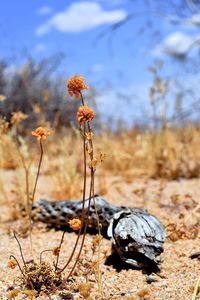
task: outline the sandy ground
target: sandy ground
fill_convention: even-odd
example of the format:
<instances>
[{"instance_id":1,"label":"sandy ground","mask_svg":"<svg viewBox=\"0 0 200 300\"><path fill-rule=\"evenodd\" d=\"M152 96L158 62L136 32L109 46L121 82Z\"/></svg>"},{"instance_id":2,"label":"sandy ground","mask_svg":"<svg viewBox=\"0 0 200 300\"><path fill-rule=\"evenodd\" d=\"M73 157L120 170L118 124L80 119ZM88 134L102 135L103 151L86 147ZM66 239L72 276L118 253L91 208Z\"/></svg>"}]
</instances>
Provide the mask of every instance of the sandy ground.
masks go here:
<instances>
[{"instance_id":1,"label":"sandy ground","mask_svg":"<svg viewBox=\"0 0 200 300\"><path fill-rule=\"evenodd\" d=\"M125 179L118 177L111 177L107 176L105 182L104 190L105 193L104 198L114 204L136 207L144 207L151 213L155 215L162 221L166 228L168 237L164 245L164 252L161 256L161 269L160 276L154 274L150 275L153 280L151 284L147 283L147 275L141 270L128 269L116 270L116 266L101 264L104 299L123 299L186 300L192 299L192 295L196 281L200 275L200 259L190 259L191 254L200 251L200 236L196 225L199 220L200 213L192 214L191 213L199 203L200 195L200 179L174 181L170 182L141 178L140 179L131 177ZM20 229L20 221L10 221L10 202L1 195L0 210L1 208L0 222L0 299L7 299L7 291L9 287L14 286L14 281L16 281L16 287L19 280L15 280L19 273L17 269L12 270L7 267L9 255L13 254L19 257L19 252L15 241L10 233L13 228ZM44 226L36 225L33 232L34 257L37 259L41 250L54 247L58 245L61 235L61 231L46 230ZM41 197L51 198L53 187L51 184L51 179L43 177L40 182L36 198ZM67 233L66 235L60 262L61 266L69 254L76 237L75 233ZM70 292L74 295L74 299L83 299L76 288L76 284L86 281L83 273L78 269L74 276L74 285L69 286ZM94 287L91 293L91 299L99 299L96 295L97 286L94 274L92 274L87 277ZM26 259L30 259L29 244L28 239L21 239L23 249ZM103 239L101 250L109 255L111 251L109 240ZM86 240L85 249L86 257L91 245L93 236L88 234ZM4 183L6 187L13 172L4 172ZM184 218L187 218L187 226L182 229L181 235L179 230ZM61 299L58 293L51 296L51 299ZM25 299L25 295L20 294L14 299ZM44 258L51 260L52 256L47 254ZM98 193L99 186L97 181L96 192ZM200 300L200 294L195 298ZM46 297L40 299L48 299L47 295Z\"/></svg>"}]
</instances>

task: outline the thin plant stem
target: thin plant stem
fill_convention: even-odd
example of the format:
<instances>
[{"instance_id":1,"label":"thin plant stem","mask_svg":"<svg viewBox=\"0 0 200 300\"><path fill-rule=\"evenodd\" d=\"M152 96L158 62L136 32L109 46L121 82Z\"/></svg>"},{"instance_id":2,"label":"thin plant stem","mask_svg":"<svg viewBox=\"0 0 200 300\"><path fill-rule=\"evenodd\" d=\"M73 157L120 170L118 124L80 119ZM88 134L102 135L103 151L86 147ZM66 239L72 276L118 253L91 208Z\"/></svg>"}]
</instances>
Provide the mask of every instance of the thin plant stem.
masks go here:
<instances>
[{"instance_id":1,"label":"thin plant stem","mask_svg":"<svg viewBox=\"0 0 200 300\"><path fill-rule=\"evenodd\" d=\"M36 189L40 173L41 166L43 155L43 147L41 138L39 142L40 146L40 156L37 172L34 186L31 198L29 204L30 202L29 209L29 226L30 238L31 254L33 254L32 239L32 215L31 217L32 211L32 206L34 201Z\"/></svg>"},{"instance_id":2,"label":"thin plant stem","mask_svg":"<svg viewBox=\"0 0 200 300\"><path fill-rule=\"evenodd\" d=\"M99 293L102 294L102 276L100 268L100 260L101 246L101 242L99 239L98 248L98 255L97 259L98 263L97 265L98 271L98 285ZM96 205L94 189L94 183L93 185L92 196L95 210L97 221L97 225L99 237L101 236L101 229L100 224L99 217ZM94 177L94 174L93 175Z\"/></svg>"},{"instance_id":3,"label":"thin plant stem","mask_svg":"<svg viewBox=\"0 0 200 300\"><path fill-rule=\"evenodd\" d=\"M80 237L82 229L82 226L84 222L85 216L85 207L86 189L86 184L87 176L86 171L87 173L86 166L86 146L85 129L85 125L84 123L83 130L83 145L84 163L84 174L83 191L82 204L81 221L81 227L78 233L78 234L74 247L70 256L67 262L61 270L59 270L58 274L61 274L67 267L71 261L75 253L75 251L77 247Z\"/></svg>"},{"instance_id":4,"label":"thin plant stem","mask_svg":"<svg viewBox=\"0 0 200 300\"><path fill-rule=\"evenodd\" d=\"M34 201L36 189L37 185L40 172L41 166L43 155L43 147L41 138L39 142L40 146L40 157L38 167L37 173L36 177L33 191L31 199L31 211L32 209L32 205Z\"/></svg>"},{"instance_id":5,"label":"thin plant stem","mask_svg":"<svg viewBox=\"0 0 200 300\"><path fill-rule=\"evenodd\" d=\"M84 106L85 105L82 93L80 90L80 94L82 105Z\"/></svg>"},{"instance_id":6,"label":"thin plant stem","mask_svg":"<svg viewBox=\"0 0 200 300\"><path fill-rule=\"evenodd\" d=\"M63 231L59 246L59 252L56 259L55 267L55 271L57 271L59 259L61 248L62 245L64 240L64 236L66 232L64 231Z\"/></svg>"},{"instance_id":7,"label":"thin plant stem","mask_svg":"<svg viewBox=\"0 0 200 300\"><path fill-rule=\"evenodd\" d=\"M16 262L19 268L19 269L21 272L24 278L26 279L26 277L20 265L20 264L17 259L14 255L10 255L9 259L13 258Z\"/></svg>"},{"instance_id":8,"label":"thin plant stem","mask_svg":"<svg viewBox=\"0 0 200 300\"><path fill-rule=\"evenodd\" d=\"M26 264L23 253L21 245L18 238L17 237L15 230L13 233L14 235L15 240L16 240L19 247L21 257L25 268L26 270Z\"/></svg>"},{"instance_id":9,"label":"thin plant stem","mask_svg":"<svg viewBox=\"0 0 200 300\"><path fill-rule=\"evenodd\" d=\"M90 189L90 193L88 203L88 209L87 213L86 222L84 228L83 236L79 251L77 257L71 270L66 279L66 281L69 279L73 272L79 260L83 247L86 235L87 228L88 224L90 208L91 204L91 198L93 182L93 178L91 176Z\"/></svg>"},{"instance_id":10,"label":"thin plant stem","mask_svg":"<svg viewBox=\"0 0 200 300\"><path fill-rule=\"evenodd\" d=\"M97 226L99 237L101 236L101 229L100 224L99 217L96 205L94 187L94 175L95 169L94 171L92 165L91 168L91 174L93 183L92 190L92 195L95 211L97 222ZM102 278L100 270L100 253L101 251L100 242L99 240L98 247L98 285L99 293L102 294L101 284ZM90 142L90 146L92 151L91 151L90 155L91 163L94 158L94 148L92 139L90 139L89 142ZM88 129L89 133L92 133L91 126L90 128L90 123L88 123Z\"/></svg>"}]
</instances>

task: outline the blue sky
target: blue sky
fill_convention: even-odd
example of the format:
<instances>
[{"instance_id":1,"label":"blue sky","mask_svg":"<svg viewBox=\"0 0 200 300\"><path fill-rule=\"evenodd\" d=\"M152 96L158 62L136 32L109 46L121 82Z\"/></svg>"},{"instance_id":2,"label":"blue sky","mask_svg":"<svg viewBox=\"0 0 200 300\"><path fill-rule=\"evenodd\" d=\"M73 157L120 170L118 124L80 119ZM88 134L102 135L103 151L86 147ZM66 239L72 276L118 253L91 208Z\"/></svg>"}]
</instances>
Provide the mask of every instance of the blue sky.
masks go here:
<instances>
[{"instance_id":1,"label":"blue sky","mask_svg":"<svg viewBox=\"0 0 200 300\"><path fill-rule=\"evenodd\" d=\"M63 71L66 70L66 74L77 73L86 74L89 72L95 73L95 78L98 78L99 73L103 73L107 80L115 81L118 73L122 71L126 73L128 80L140 81L140 77L144 76L142 71L138 73L132 72L133 68L139 71L145 63L143 54L141 62L141 49L134 47L127 49L126 42L131 44L139 28L139 17L137 28L131 24L120 30L116 33L112 39L112 46L108 38L98 39L98 35L111 25L125 18L129 11L133 9L129 1L106 0L94 1L67 1L61 0L57 1L53 0L47 1L20 0L16 1L12 0L8 0L1 3L1 24L0 29L3 36L3 46L0 50L0 55L3 56L13 52L18 53L19 57L22 50L27 49L33 56L38 57L47 56L57 52L63 52L67 57L63 66ZM89 20L87 23L87 16L82 15L87 11ZM96 18L100 18L99 22L94 23ZM62 24L69 18L68 24ZM63 21L61 15L59 20L59 14L63 14ZM146 55L146 64L149 61ZM140 6L136 9L140 10ZM53 21L57 16L57 20ZM94 22L90 21L94 18Z\"/></svg>"},{"instance_id":2,"label":"blue sky","mask_svg":"<svg viewBox=\"0 0 200 300\"><path fill-rule=\"evenodd\" d=\"M139 116L142 107L148 107L148 89L151 82L151 76L147 69L155 59L165 59L165 74L176 73L178 68L171 58L174 54L186 54L191 46L199 37L198 31L194 24L200 20L200 15L197 14L185 20L178 26L171 25L166 18L141 12L148 11L142 1L137 1L123 0L84 0L80 1L62 0L7 0L1 2L0 19L0 28L1 38L0 57L8 57L14 54L19 62L23 59L25 50L36 58L45 57L60 52L64 53L66 57L63 62L60 71L66 78L74 73L84 75L89 83L99 88L107 83L111 84L112 88L105 90L98 98L98 102L101 106L102 111L106 111L108 115L114 111L117 104L120 110L116 112L120 117L129 112L129 117ZM130 11L136 13L136 17L114 33L98 39L99 35L115 23L124 20ZM151 22L152 28L160 32L158 36L153 38L149 31L140 32L146 22ZM129 109L130 104L116 95L116 91L124 93L128 91L134 95L131 101L131 109Z\"/></svg>"}]
</instances>

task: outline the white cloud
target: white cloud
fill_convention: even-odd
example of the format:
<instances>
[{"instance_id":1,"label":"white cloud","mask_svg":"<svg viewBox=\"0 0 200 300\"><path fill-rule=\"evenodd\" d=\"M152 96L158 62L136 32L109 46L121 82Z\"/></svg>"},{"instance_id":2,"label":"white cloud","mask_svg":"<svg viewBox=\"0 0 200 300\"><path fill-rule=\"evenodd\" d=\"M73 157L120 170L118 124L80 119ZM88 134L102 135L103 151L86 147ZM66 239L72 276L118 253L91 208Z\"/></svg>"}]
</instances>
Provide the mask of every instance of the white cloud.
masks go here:
<instances>
[{"instance_id":1,"label":"white cloud","mask_svg":"<svg viewBox=\"0 0 200 300\"><path fill-rule=\"evenodd\" d=\"M38 14L41 15L47 15L51 13L52 12L52 8L48 6L44 6L42 7L38 10Z\"/></svg>"},{"instance_id":2,"label":"white cloud","mask_svg":"<svg viewBox=\"0 0 200 300\"><path fill-rule=\"evenodd\" d=\"M198 27L200 26L200 13L196 13L198 14L194 14L189 18L185 19L184 22L185 23L188 25L190 25Z\"/></svg>"},{"instance_id":3,"label":"white cloud","mask_svg":"<svg viewBox=\"0 0 200 300\"><path fill-rule=\"evenodd\" d=\"M166 54L170 56L177 57L182 57L186 55L195 45L199 39L199 36L195 35L196 36L190 36L185 34L181 32L174 32L166 37L161 43L154 48L153 53L156 56L162 56L162 54Z\"/></svg>"},{"instance_id":4,"label":"white cloud","mask_svg":"<svg viewBox=\"0 0 200 300\"><path fill-rule=\"evenodd\" d=\"M118 22L124 19L127 15L125 11L121 9L105 11L101 7L98 3L90 2L86 1L84 2L74 3L64 11L56 14L46 22L37 28L36 33L37 35L41 36L53 29L63 32L69 32L73 33L88 30L97 26L104 24L110 24Z\"/></svg>"}]
</instances>

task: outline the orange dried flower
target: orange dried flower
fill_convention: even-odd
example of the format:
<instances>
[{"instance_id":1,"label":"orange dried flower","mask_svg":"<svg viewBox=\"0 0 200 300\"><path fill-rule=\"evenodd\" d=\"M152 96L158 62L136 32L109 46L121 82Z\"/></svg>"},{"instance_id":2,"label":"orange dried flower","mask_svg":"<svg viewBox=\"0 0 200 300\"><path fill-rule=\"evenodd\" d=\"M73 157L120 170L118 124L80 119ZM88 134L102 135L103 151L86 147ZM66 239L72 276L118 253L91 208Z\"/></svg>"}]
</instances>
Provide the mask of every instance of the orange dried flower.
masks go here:
<instances>
[{"instance_id":1,"label":"orange dried flower","mask_svg":"<svg viewBox=\"0 0 200 300\"><path fill-rule=\"evenodd\" d=\"M73 219L68 222L70 226L70 228L76 231L80 229L81 227L81 220L76 218Z\"/></svg>"},{"instance_id":2,"label":"orange dried flower","mask_svg":"<svg viewBox=\"0 0 200 300\"><path fill-rule=\"evenodd\" d=\"M54 256L58 256L60 252L60 247L56 247L52 249L52 252Z\"/></svg>"},{"instance_id":3,"label":"orange dried flower","mask_svg":"<svg viewBox=\"0 0 200 300\"><path fill-rule=\"evenodd\" d=\"M81 90L85 89L89 89L89 86L84 83L84 78L85 77L81 76L74 75L67 80L67 84L68 92L71 97L75 96L77 99L80 95Z\"/></svg>"},{"instance_id":4,"label":"orange dried flower","mask_svg":"<svg viewBox=\"0 0 200 300\"><path fill-rule=\"evenodd\" d=\"M9 268L13 269L17 266L17 262L13 259L11 259L7 262L9 263L7 264Z\"/></svg>"},{"instance_id":5,"label":"orange dried flower","mask_svg":"<svg viewBox=\"0 0 200 300\"><path fill-rule=\"evenodd\" d=\"M33 131L31 133L35 138L36 136L38 140L45 139L46 139L49 134L50 136L50 132L46 130L46 129L42 127L39 127L37 128Z\"/></svg>"},{"instance_id":6,"label":"orange dried flower","mask_svg":"<svg viewBox=\"0 0 200 300\"><path fill-rule=\"evenodd\" d=\"M80 125L83 122L90 122L94 117L94 113L92 109L86 105L82 106L81 105L78 109L77 114L77 120L79 123Z\"/></svg>"}]
</instances>

